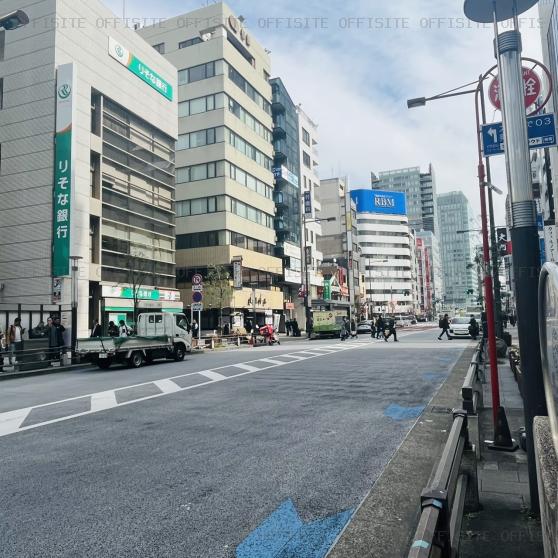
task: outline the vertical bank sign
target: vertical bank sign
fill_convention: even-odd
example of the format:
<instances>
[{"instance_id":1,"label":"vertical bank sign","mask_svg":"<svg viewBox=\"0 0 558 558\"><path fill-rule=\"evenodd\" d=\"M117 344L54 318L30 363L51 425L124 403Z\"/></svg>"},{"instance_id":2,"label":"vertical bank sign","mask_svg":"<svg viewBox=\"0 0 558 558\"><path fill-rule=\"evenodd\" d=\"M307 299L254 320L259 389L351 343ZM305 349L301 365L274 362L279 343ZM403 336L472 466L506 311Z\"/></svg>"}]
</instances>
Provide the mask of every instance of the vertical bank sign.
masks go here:
<instances>
[{"instance_id":1,"label":"vertical bank sign","mask_svg":"<svg viewBox=\"0 0 558 558\"><path fill-rule=\"evenodd\" d=\"M126 68L169 100L172 101L173 97L173 87L157 73L139 59L127 49L110 36L109 38L109 55L115 59Z\"/></svg>"},{"instance_id":2,"label":"vertical bank sign","mask_svg":"<svg viewBox=\"0 0 558 558\"><path fill-rule=\"evenodd\" d=\"M357 213L375 213L399 215L406 215L406 197L404 193L400 192L377 190L363 189L351 190L351 197L355 202L357 209Z\"/></svg>"},{"instance_id":3,"label":"vertical bank sign","mask_svg":"<svg viewBox=\"0 0 558 558\"><path fill-rule=\"evenodd\" d=\"M70 271L71 213L74 177L73 160L74 145L73 126L75 109L74 96L75 98L76 78L74 64L70 63L59 66L57 70L56 103L55 166L54 170L52 252L52 276L57 277L68 276Z\"/></svg>"}]
</instances>

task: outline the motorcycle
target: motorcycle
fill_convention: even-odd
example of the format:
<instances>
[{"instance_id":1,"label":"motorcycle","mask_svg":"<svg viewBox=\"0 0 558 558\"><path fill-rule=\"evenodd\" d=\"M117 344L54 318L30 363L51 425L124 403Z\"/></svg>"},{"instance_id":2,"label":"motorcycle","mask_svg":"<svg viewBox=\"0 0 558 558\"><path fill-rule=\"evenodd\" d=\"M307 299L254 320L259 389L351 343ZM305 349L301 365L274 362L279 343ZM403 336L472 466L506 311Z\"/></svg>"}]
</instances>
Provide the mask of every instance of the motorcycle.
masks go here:
<instances>
[{"instance_id":1,"label":"motorcycle","mask_svg":"<svg viewBox=\"0 0 558 558\"><path fill-rule=\"evenodd\" d=\"M267 325L260 328L259 333L264 339L264 342L271 346L275 344L275 343L279 345L280 341L278 336L276 332L272 326Z\"/></svg>"}]
</instances>

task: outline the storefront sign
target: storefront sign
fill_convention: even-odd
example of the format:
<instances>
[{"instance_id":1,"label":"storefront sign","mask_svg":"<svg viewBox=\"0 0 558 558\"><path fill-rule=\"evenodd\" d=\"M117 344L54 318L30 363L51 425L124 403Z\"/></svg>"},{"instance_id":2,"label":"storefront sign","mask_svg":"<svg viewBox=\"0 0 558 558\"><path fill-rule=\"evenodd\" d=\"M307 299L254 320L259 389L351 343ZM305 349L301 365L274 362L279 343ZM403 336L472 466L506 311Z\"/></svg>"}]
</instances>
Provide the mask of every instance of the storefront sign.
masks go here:
<instances>
[{"instance_id":1,"label":"storefront sign","mask_svg":"<svg viewBox=\"0 0 558 558\"><path fill-rule=\"evenodd\" d=\"M546 260L552 262L558 262L558 246L557 229L556 225L545 225L544 230L545 242L546 256Z\"/></svg>"},{"instance_id":2,"label":"storefront sign","mask_svg":"<svg viewBox=\"0 0 558 558\"><path fill-rule=\"evenodd\" d=\"M305 191L304 194L304 212L307 216L312 214L312 199L311 192L309 191Z\"/></svg>"},{"instance_id":3,"label":"storefront sign","mask_svg":"<svg viewBox=\"0 0 558 558\"><path fill-rule=\"evenodd\" d=\"M243 288L242 265L242 258L240 257L233 260L233 281L234 289L239 290Z\"/></svg>"},{"instance_id":4,"label":"storefront sign","mask_svg":"<svg viewBox=\"0 0 558 558\"><path fill-rule=\"evenodd\" d=\"M331 300L331 280L329 279L324 279L323 294L323 299L326 300Z\"/></svg>"},{"instance_id":5,"label":"storefront sign","mask_svg":"<svg viewBox=\"0 0 558 558\"><path fill-rule=\"evenodd\" d=\"M156 72L140 60L133 54L114 39L109 36L109 55L150 86L166 98L171 101L173 100L173 89L171 85Z\"/></svg>"},{"instance_id":6,"label":"storefront sign","mask_svg":"<svg viewBox=\"0 0 558 558\"><path fill-rule=\"evenodd\" d=\"M180 301L180 293L177 291L172 291L143 287L138 289L137 290L137 298L142 300L165 301ZM132 287L123 287L102 285L102 296L106 298L113 298L134 299L134 290Z\"/></svg>"},{"instance_id":7,"label":"storefront sign","mask_svg":"<svg viewBox=\"0 0 558 558\"><path fill-rule=\"evenodd\" d=\"M273 174L276 179L283 179L289 182L298 188L299 186L299 180L298 176L293 173L285 166L280 166L282 167L277 167L273 168Z\"/></svg>"},{"instance_id":8,"label":"storefront sign","mask_svg":"<svg viewBox=\"0 0 558 558\"><path fill-rule=\"evenodd\" d=\"M74 140L72 127L74 119L75 105L74 101L76 80L75 66L71 63L59 66L57 72L56 103L55 167L54 177L53 200L52 260L52 275L57 277L70 276L71 211L73 186L73 144Z\"/></svg>"}]
</instances>

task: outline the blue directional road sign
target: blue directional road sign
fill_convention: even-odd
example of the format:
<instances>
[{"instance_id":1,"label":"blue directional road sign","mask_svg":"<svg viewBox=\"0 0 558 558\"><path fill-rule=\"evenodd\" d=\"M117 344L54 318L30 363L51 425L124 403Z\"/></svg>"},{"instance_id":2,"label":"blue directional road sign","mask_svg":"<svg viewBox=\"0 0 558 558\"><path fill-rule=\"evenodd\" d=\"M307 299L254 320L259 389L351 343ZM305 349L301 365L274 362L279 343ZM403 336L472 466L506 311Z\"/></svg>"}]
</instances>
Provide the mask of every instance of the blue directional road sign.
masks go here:
<instances>
[{"instance_id":1,"label":"blue directional road sign","mask_svg":"<svg viewBox=\"0 0 558 558\"><path fill-rule=\"evenodd\" d=\"M554 114L545 114L541 115L533 116L527 118L529 148L535 149L553 146L557 144ZM482 136L483 152L486 157L503 154L504 152L504 143L503 124L500 122L482 126Z\"/></svg>"}]
</instances>

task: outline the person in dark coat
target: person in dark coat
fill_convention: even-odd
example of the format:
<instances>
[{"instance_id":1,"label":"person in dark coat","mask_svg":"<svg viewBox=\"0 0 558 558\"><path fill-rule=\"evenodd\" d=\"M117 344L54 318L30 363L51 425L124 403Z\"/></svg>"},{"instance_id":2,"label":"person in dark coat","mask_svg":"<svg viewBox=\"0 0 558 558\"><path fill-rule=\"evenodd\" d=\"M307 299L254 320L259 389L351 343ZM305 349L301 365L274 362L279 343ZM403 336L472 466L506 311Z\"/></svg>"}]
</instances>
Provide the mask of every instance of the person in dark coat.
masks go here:
<instances>
[{"instance_id":1,"label":"person in dark coat","mask_svg":"<svg viewBox=\"0 0 558 558\"><path fill-rule=\"evenodd\" d=\"M445 332L446 335L448 340L452 338L450 337L449 332L449 327L450 327L448 314L445 314L443 318L440 319L439 326L442 331L439 336L437 340L441 340Z\"/></svg>"},{"instance_id":2,"label":"person in dark coat","mask_svg":"<svg viewBox=\"0 0 558 558\"><path fill-rule=\"evenodd\" d=\"M114 321L110 321L108 327L108 335L111 337L118 337L119 333L119 330Z\"/></svg>"},{"instance_id":3,"label":"person in dark coat","mask_svg":"<svg viewBox=\"0 0 558 558\"><path fill-rule=\"evenodd\" d=\"M380 314L377 319L376 322L376 339L380 339L380 335L384 335L384 333L385 323L382 315Z\"/></svg>"},{"instance_id":4,"label":"person in dark coat","mask_svg":"<svg viewBox=\"0 0 558 558\"><path fill-rule=\"evenodd\" d=\"M103 336L102 335L102 329L100 325L97 320L94 320L90 335L91 338L95 338Z\"/></svg>"},{"instance_id":5,"label":"person in dark coat","mask_svg":"<svg viewBox=\"0 0 558 558\"><path fill-rule=\"evenodd\" d=\"M51 359L59 359L61 350L64 346L64 342L63 333L65 332L65 328L60 322L60 317L54 317L51 324L48 329L48 333L49 347L51 354Z\"/></svg>"},{"instance_id":6,"label":"person in dark coat","mask_svg":"<svg viewBox=\"0 0 558 558\"><path fill-rule=\"evenodd\" d=\"M384 333L384 338L387 343L389 338L393 335L394 339L394 342L398 342L396 330L396 323L394 318L391 317L386 320L386 328L388 332L387 336Z\"/></svg>"}]
</instances>

